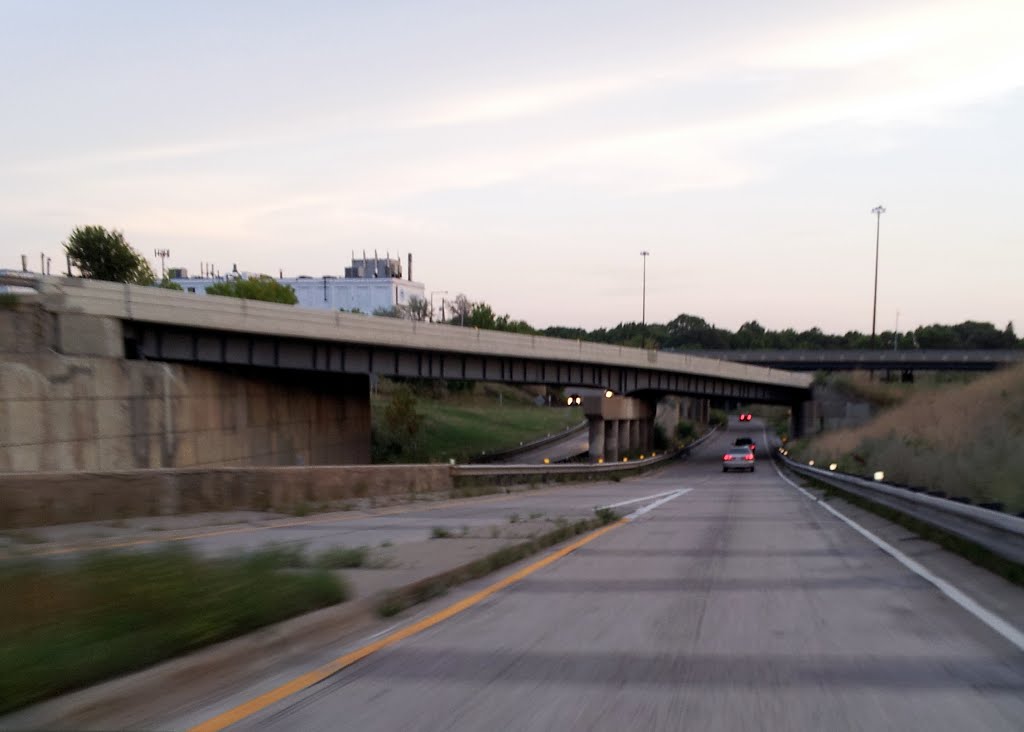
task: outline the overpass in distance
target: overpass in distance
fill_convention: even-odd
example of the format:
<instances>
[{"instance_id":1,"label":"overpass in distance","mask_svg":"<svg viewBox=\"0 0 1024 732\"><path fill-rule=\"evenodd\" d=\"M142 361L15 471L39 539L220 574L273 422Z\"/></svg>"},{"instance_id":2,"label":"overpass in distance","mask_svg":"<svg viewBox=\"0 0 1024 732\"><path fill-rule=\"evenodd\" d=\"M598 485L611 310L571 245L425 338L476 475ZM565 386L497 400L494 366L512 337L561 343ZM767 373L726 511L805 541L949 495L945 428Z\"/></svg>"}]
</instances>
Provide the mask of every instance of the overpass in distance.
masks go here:
<instances>
[{"instance_id":1,"label":"overpass in distance","mask_svg":"<svg viewBox=\"0 0 1024 732\"><path fill-rule=\"evenodd\" d=\"M794 417L793 434L800 434L812 383L812 375L676 353L305 308L74 278L6 276L3 282L34 288L35 317L46 323L33 331L35 353L50 352L51 359L100 358L97 362L64 365L89 371L93 364L109 373L95 404L101 425L61 447L69 469L277 464L342 464L370 462L370 377L483 381L556 387L594 387L612 392L610 398L591 398L583 405L590 423L591 458L597 461L647 453L653 448L655 406L665 394L692 398L692 416L706 419L711 404L762 403L789 406ZM52 385L27 399L23 406L29 417L55 398L70 402L50 405L54 414L81 406L79 398L54 396L59 367L40 377ZM40 443L29 457L7 460L31 467L55 452L52 445ZM117 453L108 460L79 459L82 444ZM269 384L274 396L252 397L254 380ZM210 448L210 429L225 447ZM159 372L159 364L172 365L181 372ZM109 372L109 363L123 363L122 372ZM134 380L130 390L111 381ZM148 429L147 438L132 437L141 429ZM40 425L38 431L49 435L51 426ZM219 401L219 408L205 406L209 400ZM22 334L30 316L22 316Z\"/></svg>"},{"instance_id":2,"label":"overpass in distance","mask_svg":"<svg viewBox=\"0 0 1024 732\"><path fill-rule=\"evenodd\" d=\"M872 350L868 349L816 350L755 349L751 350L695 350L686 352L703 357L793 371L842 370L897 371L905 372L922 371L986 371L1024 362L1024 349L942 349Z\"/></svg>"}]
</instances>

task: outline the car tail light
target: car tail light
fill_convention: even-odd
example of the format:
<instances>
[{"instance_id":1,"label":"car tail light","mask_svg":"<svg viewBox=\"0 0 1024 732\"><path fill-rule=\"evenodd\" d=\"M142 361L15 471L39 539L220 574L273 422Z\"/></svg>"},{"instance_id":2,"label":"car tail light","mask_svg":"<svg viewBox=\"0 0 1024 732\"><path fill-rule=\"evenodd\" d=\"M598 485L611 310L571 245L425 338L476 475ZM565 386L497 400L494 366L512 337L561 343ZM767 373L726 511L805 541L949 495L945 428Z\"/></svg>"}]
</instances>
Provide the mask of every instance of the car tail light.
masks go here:
<instances>
[{"instance_id":1,"label":"car tail light","mask_svg":"<svg viewBox=\"0 0 1024 732\"><path fill-rule=\"evenodd\" d=\"M744 456L744 460L749 461L750 461L754 460L754 456L752 453Z\"/></svg>"},{"instance_id":2,"label":"car tail light","mask_svg":"<svg viewBox=\"0 0 1024 732\"><path fill-rule=\"evenodd\" d=\"M726 454L722 456L724 461L729 461L733 460L733 456L730 454Z\"/></svg>"}]
</instances>

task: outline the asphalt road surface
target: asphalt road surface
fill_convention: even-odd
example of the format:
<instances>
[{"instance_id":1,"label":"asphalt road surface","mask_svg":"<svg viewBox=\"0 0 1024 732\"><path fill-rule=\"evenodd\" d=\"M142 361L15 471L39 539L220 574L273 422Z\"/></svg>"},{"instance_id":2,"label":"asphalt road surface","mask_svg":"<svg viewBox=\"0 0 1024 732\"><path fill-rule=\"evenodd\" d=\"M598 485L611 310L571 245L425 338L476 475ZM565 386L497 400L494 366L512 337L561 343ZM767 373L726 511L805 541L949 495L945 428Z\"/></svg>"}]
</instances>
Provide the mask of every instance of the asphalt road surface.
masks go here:
<instances>
[{"instance_id":1,"label":"asphalt road surface","mask_svg":"<svg viewBox=\"0 0 1024 732\"><path fill-rule=\"evenodd\" d=\"M232 729L325 730L1024 730L1024 653L783 480L766 459L753 474L721 473L720 450L741 430L757 435L756 425L721 436L689 460L658 475L658 487L690 489L446 621L384 649L322 681L239 721Z\"/></svg>"}]
</instances>

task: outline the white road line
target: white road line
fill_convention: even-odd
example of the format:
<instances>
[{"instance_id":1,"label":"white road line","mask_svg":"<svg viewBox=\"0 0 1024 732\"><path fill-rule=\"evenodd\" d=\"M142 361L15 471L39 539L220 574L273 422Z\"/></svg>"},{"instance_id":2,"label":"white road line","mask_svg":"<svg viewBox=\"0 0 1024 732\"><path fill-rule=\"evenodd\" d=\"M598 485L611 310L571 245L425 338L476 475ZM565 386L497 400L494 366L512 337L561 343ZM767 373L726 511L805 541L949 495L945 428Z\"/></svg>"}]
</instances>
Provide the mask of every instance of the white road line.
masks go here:
<instances>
[{"instance_id":1,"label":"white road line","mask_svg":"<svg viewBox=\"0 0 1024 732\"><path fill-rule=\"evenodd\" d=\"M834 508L816 497L783 474L772 459L772 465L783 480L845 523L911 571L934 586L941 592L965 610L973 615L1010 642L1019 650L1024 651L1024 633L1002 618L985 608L965 593L947 581L935 575L922 565Z\"/></svg>"},{"instance_id":2,"label":"white road line","mask_svg":"<svg viewBox=\"0 0 1024 732\"><path fill-rule=\"evenodd\" d=\"M643 506L632 513L626 516L624 520L629 521L633 520L665 503L691 491L692 487L675 491L668 495L650 504Z\"/></svg>"},{"instance_id":3,"label":"white road line","mask_svg":"<svg viewBox=\"0 0 1024 732\"><path fill-rule=\"evenodd\" d=\"M659 498L670 494L676 491L666 491L655 494L611 504L596 507L599 508L614 508L644 501Z\"/></svg>"}]
</instances>

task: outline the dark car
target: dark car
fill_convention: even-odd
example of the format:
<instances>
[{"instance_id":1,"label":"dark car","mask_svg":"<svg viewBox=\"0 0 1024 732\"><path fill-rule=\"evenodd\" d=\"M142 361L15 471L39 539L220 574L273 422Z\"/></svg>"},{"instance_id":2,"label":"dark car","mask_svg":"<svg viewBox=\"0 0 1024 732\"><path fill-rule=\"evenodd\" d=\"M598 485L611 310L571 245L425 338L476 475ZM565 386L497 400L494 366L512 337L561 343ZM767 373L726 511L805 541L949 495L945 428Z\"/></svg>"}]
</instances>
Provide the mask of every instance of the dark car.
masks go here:
<instances>
[{"instance_id":1,"label":"dark car","mask_svg":"<svg viewBox=\"0 0 1024 732\"><path fill-rule=\"evenodd\" d=\"M756 453L756 445L752 439L748 437L740 437L735 440L734 445L737 447L748 447L751 451Z\"/></svg>"}]
</instances>

